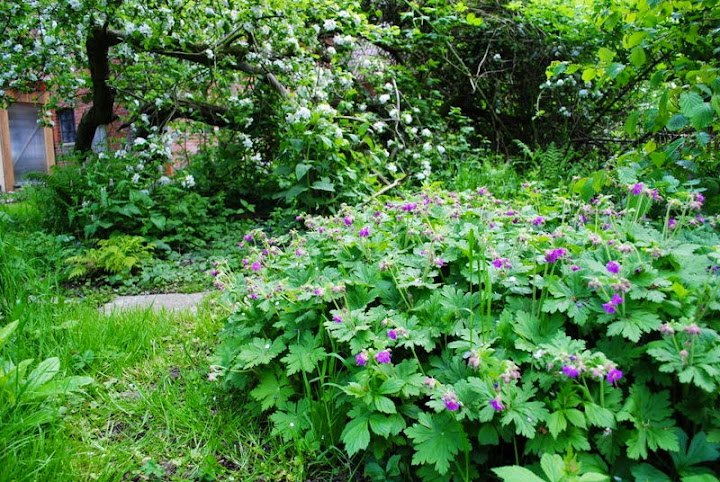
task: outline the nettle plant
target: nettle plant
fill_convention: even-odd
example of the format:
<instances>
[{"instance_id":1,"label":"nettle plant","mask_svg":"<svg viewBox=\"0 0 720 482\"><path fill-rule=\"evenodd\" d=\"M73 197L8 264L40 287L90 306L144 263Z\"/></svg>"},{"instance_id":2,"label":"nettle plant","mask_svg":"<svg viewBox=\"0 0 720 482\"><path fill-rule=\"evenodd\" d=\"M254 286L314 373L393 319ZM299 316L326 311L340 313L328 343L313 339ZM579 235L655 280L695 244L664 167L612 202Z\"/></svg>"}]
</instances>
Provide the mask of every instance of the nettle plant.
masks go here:
<instances>
[{"instance_id":1,"label":"nettle plant","mask_svg":"<svg viewBox=\"0 0 720 482\"><path fill-rule=\"evenodd\" d=\"M266 410L276 433L316 460L338 445L365 463L365 473L374 479L477 480L495 466L539 464L551 480L603 480L613 475L665 473L672 477L705 472L702 463L716 459L720 420L716 411L720 364L717 313L720 309L716 221L697 214L705 198L699 192L678 192L669 200L638 182L628 187L623 200L601 195L587 203L562 193L542 192L526 183L513 201L498 199L487 190L459 193L426 190L419 195L363 208L344 208L334 217L298 216L308 229L275 239L253 230L239 244L245 255L241 272L212 271L232 309L210 378L250 392L247 408ZM496 473L507 479L521 480L524 468L506 467ZM688 436L705 457L687 457ZM648 219L645 212L661 212L657 219ZM673 466L665 453L682 461Z\"/></svg>"}]
</instances>

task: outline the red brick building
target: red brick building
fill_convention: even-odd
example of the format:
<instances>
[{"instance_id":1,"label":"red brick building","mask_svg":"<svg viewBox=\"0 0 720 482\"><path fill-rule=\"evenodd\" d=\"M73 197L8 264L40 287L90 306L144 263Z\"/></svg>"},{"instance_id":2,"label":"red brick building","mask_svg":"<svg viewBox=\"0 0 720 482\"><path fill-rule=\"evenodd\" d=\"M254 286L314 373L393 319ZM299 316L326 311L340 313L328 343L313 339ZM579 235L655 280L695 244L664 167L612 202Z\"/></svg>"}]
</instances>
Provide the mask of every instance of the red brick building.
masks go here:
<instances>
[{"instance_id":1,"label":"red brick building","mask_svg":"<svg viewBox=\"0 0 720 482\"><path fill-rule=\"evenodd\" d=\"M48 172L50 168L54 164L74 147L79 121L90 105L81 103L74 107L61 107L44 115L48 116L43 123L44 105L49 97L47 93L40 91L31 94L19 94L15 96L16 101L6 109L0 109L0 192L9 192L28 182L27 175L31 172ZM189 155L196 153L201 145L206 142L206 136L190 133L187 124L178 121L171 130L173 163L176 167L186 165L189 161ZM97 130L93 143L94 148L115 150L120 147L131 133L128 128L126 133L118 131L122 121L101 127ZM122 119L127 113L126 108L115 106L115 114ZM169 173L172 168L168 166Z\"/></svg>"}]
</instances>

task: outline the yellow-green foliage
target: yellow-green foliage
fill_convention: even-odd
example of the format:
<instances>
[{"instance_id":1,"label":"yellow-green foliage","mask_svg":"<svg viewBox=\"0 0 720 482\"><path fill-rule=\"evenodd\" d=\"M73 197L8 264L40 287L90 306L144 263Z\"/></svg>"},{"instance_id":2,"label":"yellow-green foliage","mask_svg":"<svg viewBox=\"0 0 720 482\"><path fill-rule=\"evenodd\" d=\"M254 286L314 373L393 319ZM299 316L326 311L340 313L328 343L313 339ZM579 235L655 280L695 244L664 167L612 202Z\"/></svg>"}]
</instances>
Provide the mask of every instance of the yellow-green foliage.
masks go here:
<instances>
[{"instance_id":1,"label":"yellow-green foliage","mask_svg":"<svg viewBox=\"0 0 720 482\"><path fill-rule=\"evenodd\" d=\"M143 261L152 257L153 246L146 243L145 238L138 236L120 235L104 240L99 240L96 247L80 255L72 256L64 261L72 266L69 276L70 279L83 278L98 272L119 275L127 275Z\"/></svg>"}]
</instances>

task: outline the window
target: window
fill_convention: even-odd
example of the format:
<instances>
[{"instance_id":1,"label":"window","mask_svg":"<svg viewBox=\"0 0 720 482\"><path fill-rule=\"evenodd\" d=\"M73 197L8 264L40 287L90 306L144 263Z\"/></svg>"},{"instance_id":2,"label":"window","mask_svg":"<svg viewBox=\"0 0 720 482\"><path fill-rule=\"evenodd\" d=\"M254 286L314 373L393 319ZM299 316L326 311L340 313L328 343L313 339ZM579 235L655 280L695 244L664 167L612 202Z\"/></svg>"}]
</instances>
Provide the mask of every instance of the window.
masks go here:
<instances>
[{"instance_id":1,"label":"window","mask_svg":"<svg viewBox=\"0 0 720 482\"><path fill-rule=\"evenodd\" d=\"M73 109L62 109L56 112L60 125L61 142L64 144L71 144L76 142L76 136L75 115Z\"/></svg>"}]
</instances>

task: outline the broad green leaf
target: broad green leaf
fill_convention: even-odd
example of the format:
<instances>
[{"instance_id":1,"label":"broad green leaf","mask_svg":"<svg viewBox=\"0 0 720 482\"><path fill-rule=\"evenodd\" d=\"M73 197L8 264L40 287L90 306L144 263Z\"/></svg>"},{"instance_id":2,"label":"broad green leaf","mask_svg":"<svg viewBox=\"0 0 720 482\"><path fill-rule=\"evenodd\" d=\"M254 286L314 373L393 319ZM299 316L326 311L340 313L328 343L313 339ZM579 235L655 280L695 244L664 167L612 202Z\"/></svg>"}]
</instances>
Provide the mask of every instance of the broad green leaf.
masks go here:
<instances>
[{"instance_id":1,"label":"broad green leaf","mask_svg":"<svg viewBox=\"0 0 720 482\"><path fill-rule=\"evenodd\" d=\"M579 477L578 482L607 482L611 480L609 476L600 473L592 472L588 472L583 474Z\"/></svg>"},{"instance_id":2,"label":"broad green leaf","mask_svg":"<svg viewBox=\"0 0 720 482\"><path fill-rule=\"evenodd\" d=\"M287 365L287 374L292 375L300 371L308 373L312 373L317 367L319 362L327 356L324 348L317 345L317 340L309 334L303 338L302 344L293 344L288 347L288 354L280 360Z\"/></svg>"},{"instance_id":3,"label":"broad green leaf","mask_svg":"<svg viewBox=\"0 0 720 482\"><path fill-rule=\"evenodd\" d=\"M321 179L315 182L310 187L315 190L319 190L329 192L335 192L335 187L334 183L332 183L328 177L322 177Z\"/></svg>"},{"instance_id":4,"label":"broad green leaf","mask_svg":"<svg viewBox=\"0 0 720 482\"><path fill-rule=\"evenodd\" d=\"M541 458L541 466L545 474L550 482L560 482L564 477L565 464L562 457L556 454L550 454L544 453Z\"/></svg>"},{"instance_id":5,"label":"broad green leaf","mask_svg":"<svg viewBox=\"0 0 720 482\"><path fill-rule=\"evenodd\" d=\"M610 78L614 79L617 78L620 73L626 68L625 64L620 63L616 62L612 62L607 68L607 72Z\"/></svg>"},{"instance_id":6,"label":"broad green leaf","mask_svg":"<svg viewBox=\"0 0 720 482\"><path fill-rule=\"evenodd\" d=\"M681 112L689 118L692 118L692 114L693 110L703 104L703 100L701 96L695 92L689 91L691 92L683 92L680 96L679 103Z\"/></svg>"},{"instance_id":7,"label":"broad green leaf","mask_svg":"<svg viewBox=\"0 0 720 482\"><path fill-rule=\"evenodd\" d=\"M615 52L605 47L601 47L598 51L597 54L599 59L604 62L611 62L615 56L616 54Z\"/></svg>"},{"instance_id":8,"label":"broad green leaf","mask_svg":"<svg viewBox=\"0 0 720 482\"><path fill-rule=\"evenodd\" d=\"M642 47L638 46L633 48L629 57L629 61L636 67L640 67L646 63L646 56L645 51Z\"/></svg>"},{"instance_id":9,"label":"broad green leaf","mask_svg":"<svg viewBox=\"0 0 720 482\"><path fill-rule=\"evenodd\" d=\"M312 169L312 165L308 164L298 163L295 167L295 171L296 179L299 181Z\"/></svg>"},{"instance_id":10,"label":"broad green leaf","mask_svg":"<svg viewBox=\"0 0 720 482\"><path fill-rule=\"evenodd\" d=\"M518 466L506 466L504 467L493 468L492 471L505 482L547 482L536 475L528 469Z\"/></svg>"},{"instance_id":11,"label":"broad green leaf","mask_svg":"<svg viewBox=\"0 0 720 482\"><path fill-rule=\"evenodd\" d=\"M17 328L20 321L16 320L0 328L0 347L2 347L12 334Z\"/></svg>"},{"instance_id":12,"label":"broad green leaf","mask_svg":"<svg viewBox=\"0 0 720 482\"><path fill-rule=\"evenodd\" d=\"M661 471L653 466L645 463L633 466L630 470L632 474L635 478L635 482L670 482L672 479Z\"/></svg>"},{"instance_id":13,"label":"broad green leaf","mask_svg":"<svg viewBox=\"0 0 720 482\"><path fill-rule=\"evenodd\" d=\"M682 129L688 125L688 119L685 115L679 114L674 114L670 119L667 124L667 129L671 131L678 131Z\"/></svg>"},{"instance_id":14,"label":"broad green leaf","mask_svg":"<svg viewBox=\"0 0 720 482\"><path fill-rule=\"evenodd\" d=\"M704 129L712 123L714 119L714 113L712 108L708 102L704 102L690 109L689 116L690 122L694 128L700 130Z\"/></svg>"},{"instance_id":15,"label":"broad green leaf","mask_svg":"<svg viewBox=\"0 0 720 482\"><path fill-rule=\"evenodd\" d=\"M586 403L584 407L586 416L590 424L602 428L615 428L615 422L613 412L596 404L590 403Z\"/></svg>"},{"instance_id":16,"label":"broad green leaf","mask_svg":"<svg viewBox=\"0 0 720 482\"><path fill-rule=\"evenodd\" d=\"M475 13L471 12L466 15L466 19L467 23L473 26L480 26L484 24L484 20L481 18L476 16Z\"/></svg>"},{"instance_id":17,"label":"broad green leaf","mask_svg":"<svg viewBox=\"0 0 720 482\"><path fill-rule=\"evenodd\" d=\"M448 414L444 413L434 415L423 412L419 415L418 422L403 431L411 439L415 452L412 459L412 465L433 464L438 473L443 474L447 473L451 462L459 452L467 447L469 443L461 424Z\"/></svg>"},{"instance_id":18,"label":"broad green leaf","mask_svg":"<svg viewBox=\"0 0 720 482\"><path fill-rule=\"evenodd\" d=\"M632 49L634 47L638 46L647 35L647 31L637 31L623 37L623 44L624 48L628 49Z\"/></svg>"},{"instance_id":19,"label":"broad green leaf","mask_svg":"<svg viewBox=\"0 0 720 482\"><path fill-rule=\"evenodd\" d=\"M341 439L346 446L346 450L349 456L352 456L361 450L366 449L370 441L370 433L368 428L369 420L367 416L363 416L363 417L352 419L346 426L341 435Z\"/></svg>"},{"instance_id":20,"label":"broad green leaf","mask_svg":"<svg viewBox=\"0 0 720 482\"><path fill-rule=\"evenodd\" d=\"M402 415L396 414L390 415L388 416L376 413L373 413L369 418L370 427L373 432L386 438L391 435L396 435L406 428L405 420Z\"/></svg>"},{"instance_id":21,"label":"broad green leaf","mask_svg":"<svg viewBox=\"0 0 720 482\"><path fill-rule=\"evenodd\" d=\"M582 76L582 80L585 82L589 82L596 78L596 77L598 73L596 69L591 67L588 67L583 70Z\"/></svg>"},{"instance_id":22,"label":"broad green leaf","mask_svg":"<svg viewBox=\"0 0 720 482\"><path fill-rule=\"evenodd\" d=\"M273 407L281 406L293 395L294 391L289 385L288 379L283 376L279 380L272 372L263 372L260 379L260 384L249 393L253 398L261 402L261 410L267 410Z\"/></svg>"},{"instance_id":23,"label":"broad green leaf","mask_svg":"<svg viewBox=\"0 0 720 482\"><path fill-rule=\"evenodd\" d=\"M60 360L56 357L52 357L40 362L36 368L28 375L25 388L28 392L33 392L37 390L46 383L53 379L60 369Z\"/></svg>"},{"instance_id":24,"label":"broad green leaf","mask_svg":"<svg viewBox=\"0 0 720 482\"><path fill-rule=\"evenodd\" d=\"M249 368L268 363L278 356L285 348L283 341L279 338L273 341L266 339L254 338L251 343L242 346L237 356L238 360L244 363L244 368Z\"/></svg>"}]
</instances>

